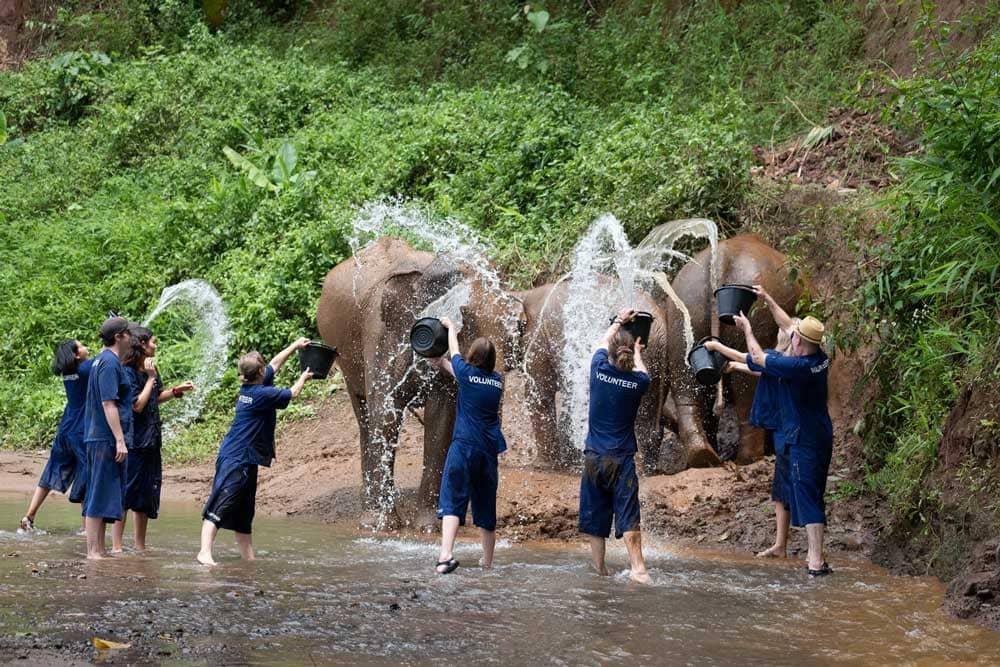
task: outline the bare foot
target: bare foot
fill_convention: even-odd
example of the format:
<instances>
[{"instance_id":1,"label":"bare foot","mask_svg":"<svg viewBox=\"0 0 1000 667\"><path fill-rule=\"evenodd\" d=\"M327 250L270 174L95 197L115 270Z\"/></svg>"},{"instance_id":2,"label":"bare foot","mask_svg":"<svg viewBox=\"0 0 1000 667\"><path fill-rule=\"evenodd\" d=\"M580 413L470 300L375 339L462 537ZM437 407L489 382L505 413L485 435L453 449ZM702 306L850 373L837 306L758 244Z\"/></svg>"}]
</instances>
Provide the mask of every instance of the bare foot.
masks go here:
<instances>
[{"instance_id":1,"label":"bare foot","mask_svg":"<svg viewBox=\"0 0 1000 667\"><path fill-rule=\"evenodd\" d=\"M765 550L757 553L755 557L762 558L786 558L787 554L785 547L779 547L777 544Z\"/></svg>"},{"instance_id":2,"label":"bare foot","mask_svg":"<svg viewBox=\"0 0 1000 667\"><path fill-rule=\"evenodd\" d=\"M119 555L123 554L123 548L112 548L110 552L113 555Z\"/></svg>"},{"instance_id":3,"label":"bare foot","mask_svg":"<svg viewBox=\"0 0 1000 667\"><path fill-rule=\"evenodd\" d=\"M210 566L214 566L218 564L213 558L211 553L199 552L196 557L197 561L203 565Z\"/></svg>"},{"instance_id":4,"label":"bare foot","mask_svg":"<svg viewBox=\"0 0 1000 667\"><path fill-rule=\"evenodd\" d=\"M595 570L598 574L600 576L609 576L609 572L606 566L602 565L599 569L595 567Z\"/></svg>"},{"instance_id":5,"label":"bare foot","mask_svg":"<svg viewBox=\"0 0 1000 667\"><path fill-rule=\"evenodd\" d=\"M86 558L88 559L86 560L99 560L106 559L106 558L103 554L97 553L88 553Z\"/></svg>"},{"instance_id":6,"label":"bare foot","mask_svg":"<svg viewBox=\"0 0 1000 667\"><path fill-rule=\"evenodd\" d=\"M629 575L630 579L638 583L649 584L651 581L648 571L644 570L640 571L632 570Z\"/></svg>"}]
</instances>

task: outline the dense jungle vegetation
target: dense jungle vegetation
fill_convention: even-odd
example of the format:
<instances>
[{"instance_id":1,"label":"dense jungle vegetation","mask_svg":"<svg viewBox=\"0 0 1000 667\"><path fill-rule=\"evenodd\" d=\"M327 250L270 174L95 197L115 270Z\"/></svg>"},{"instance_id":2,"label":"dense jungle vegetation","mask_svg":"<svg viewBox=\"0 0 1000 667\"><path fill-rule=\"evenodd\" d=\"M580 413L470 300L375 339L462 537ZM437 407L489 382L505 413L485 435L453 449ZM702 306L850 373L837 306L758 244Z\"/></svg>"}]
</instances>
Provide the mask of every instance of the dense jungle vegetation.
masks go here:
<instances>
[{"instance_id":1,"label":"dense jungle vegetation","mask_svg":"<svg viewBox=\"0 0 1000 667\"><path fill-rule=\"evenodd\" d=\"M387 195L420 201L438 216L453 216L479 231L512 284L521 286L560 270L580 232L603 211L615 212L635 242L660 222L694 214L732 225L751 190L751 147L772 145L811 128L835 105L882 110L885 120L919 140L920 150L895 166L900 180L890 191L865 195L885 219L868 284L852 303L855 325L841 342L849 348L872 344L880 351L870 380L882 385L865 426L866 483L905 515L924 511L934 494L924 482L933 468L944 421L962 383L998 383L997 290L1000 286L999 39L995 34L960 59L926 43L923 65L911 79L888 78L863 57L864 3L766 0L745 3L577 2L516 3L505 1L346 0L330 3L233 0L217 30L189 0L119 0L97 9L81 0L30 26L38 42L35 59L0 75L0 293L0 382L9 389L0 409L3 447L43 446L54 431L64 397L47 368L52 347L63 336L92 342L105 310L117 309L137 319L149 310L164 287L187 278L205 278L223 294L234 330L233 353L255 347L270 355L294 335L313 332L316 300L324 273L348 254L345 235L358 204ZM168 459L177 460L208 456L228 422L234 374L230 372L200 423L168 446ZM163 358L167 376L184 376L184 355ZM933 26L933 3L924 3L928 26Z\"/></svg>"}]
</instances>

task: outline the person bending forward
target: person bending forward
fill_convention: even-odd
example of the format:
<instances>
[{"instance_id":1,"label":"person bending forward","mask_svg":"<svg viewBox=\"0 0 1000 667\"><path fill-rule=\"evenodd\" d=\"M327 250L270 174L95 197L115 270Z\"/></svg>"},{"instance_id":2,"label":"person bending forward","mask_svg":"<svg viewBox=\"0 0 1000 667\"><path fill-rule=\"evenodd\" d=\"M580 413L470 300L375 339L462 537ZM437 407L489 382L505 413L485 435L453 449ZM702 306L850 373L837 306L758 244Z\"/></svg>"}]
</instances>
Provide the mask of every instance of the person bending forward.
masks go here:
<instances>
[{"instance_id":1,"label":"person bending forward","mask_svg":"<svg viewBox=\"0 0 1000 667\"><path fill-rule=\"evenodd\" d=\"M300 338L283 350L268 364L259 352L249 352L238 360L238 369L242 383L236 403L233 422L220 446L211 493L204 508L200 550L196 560L205 565L215 565L212 549L219 528L233 530L242 557L247 560L254 560L251 535L255 506L258 466L269 467L275 456L274 436L278 409L285 409L292 399L298 396L312 372L306 368L290 389L273 387L274 377L293 352L308 345L310 339Z\"/></svg>"},{"instance_id":2,"label":"person bending forward","mask_svg":"<svg viewBox=\"0 0 1000 667\"><path fill-rule=\"evenodd\" d=\"M590 397L584 467L580 490L579 531L588 535L595 569L602 575L608 574L605 564L606 539L610 536L613 517L616 539L624 537L631 564L630 579L647 584L649 578L641 548L640 512L637 477L634 460L637 449L634 424L642 397L649 387L650 377L641 357L640 342L620 327L634 317L635 310L623 309L598 343L592 357L590 375Z\"/></svg>"},{"instance_id":3,"label":"person bending forward","mask_svg":"<svg viewBox=\"0 0 1000 667\"><path fill-rule=\"evenodd\" d=\"M498 456L508 448L501 430L500 417L503 392L503 378L495 371L496 353L494 344L488 338L478 337L469 348L468 362L461 356L455 326L448 318L442 318L441 322L448 330L450 359L441 358L430 362L455 377L458 387L458 399L455 425L442 476L438 515L442 522L442 544L435 572L446 574L455 570L460 564L452 555L459 525L464 525L467 508L471 499L473 522L480 529L483 552L482 567L491 569L495 544L496 512L496 497L498 485Z\"/></svg>"}]
</instances>

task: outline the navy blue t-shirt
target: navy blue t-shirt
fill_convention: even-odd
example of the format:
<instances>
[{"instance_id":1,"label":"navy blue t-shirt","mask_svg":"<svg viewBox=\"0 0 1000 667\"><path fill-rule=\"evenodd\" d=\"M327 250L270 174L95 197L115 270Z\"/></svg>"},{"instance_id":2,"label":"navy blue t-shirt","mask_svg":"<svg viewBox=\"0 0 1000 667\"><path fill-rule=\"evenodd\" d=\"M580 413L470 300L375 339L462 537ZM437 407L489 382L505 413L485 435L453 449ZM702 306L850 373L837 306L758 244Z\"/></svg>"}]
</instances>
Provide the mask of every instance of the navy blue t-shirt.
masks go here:
<instances>
[{"instance_id":1,"label":"navy blue t-shirt","mask_svg":"<svg viewBox=\"0 0 1000 667\"><path fill-rule=\"evenodd\" d=\"M637 450L634 424L642 397L650 385L650 375L639 371L626 372L618 369L610 363L607 349L601 348L594 353L591 363L588 431L585 443L586 450L604 456L624 457L634 455Z\"/></svg>"},{"instance_id":2,"label":"navy blue t-shirt","mask_svg":"<svg viewBox=\"0 0 1000 667\"><path fill-rule=\"evenodd\" d=\"M112 350L105 349L94 360L88 382L85 417L85 441L109 441L114 442L115 438L106 419L103 408L102 401L116 401L121 426L127 448L131 447L133 431L131 383L123 366Z\"/></svg>"},{"instance_id":3,"label":"navy blue t-shirt","mask_svg":"<svg viewBox=\"0 0 1000 667\"><path fill-rule=\"evenodd\" d=\"M159 449L162 445L162 436L159 406L159 395L162 391L163 387L160 377L156 376L151 394L143 410L138 412L133 411L133 442L129 449ZM143 390L148 379L148 374L130 367L125 367L132 386L133 403Z\"/></svg>"},{"instance_id":4,"label":"navy blue t-shirt","mask_svg":"<svg viewBox=\"0 0 1000 667\"><path fill-rule=\"evenodd\" d=\"M458 396L456 420L452 440L495 455L506 451L507 445L500 427L499 413L503 390L503 380L498 372L488 372L466 363L462 357L456 354L451 359L452 368L458 385Z\"/></svg>"},{"instance_id":5,"label":"navy blue t-shirt","mask_svg":"<svg viewBox=\"0 0 1000 667\"><path fill-rule=\"evenodd\" d=\"M67 400L59 427L59 432L68 434L80 439L84 438L84 421L88 383L93 361L89 359L80 363L75 373L62 376Z\"/></svg>"},{"instance_id":6,"label":"navy blue t-shirt","mask_svg":"<svg viewBox=\"0 0 1000 667\"><path fill-rule=\"evenodd\" d=\"M780 434L784 442L791 445L800 444L812 446L829 445L832 441L832 425L827 408L827 387L829 360L826 354L821 350L814 354L805 356L786 356L775 353L767 354L763 374L779 379L779 406L781 417Z\"/></svg>"},{"instance_id":7,"label":"navy blue t-shirt","mask_svg":"<svg viewBox=\"0 0 1000 667\"><path fill-rule=\"evenodd\" d=\"M758 377L749 419L749 423L754 426L775 431L779 430L781 426L781 416L779 402L780 382L777 377L763 373L764 368L756 364L752 361L751 355L747 354L747 366L751 370L762 374ZM771 349L764 349L765 354L781 354Z\"/></svg>"},{"instance_id":8,"label":"navy blue t-shirt","mask_svg":"<svg viewBox=\"0 0 1000 667\"><path fill-rule=\"evenodd\" d=\"M292 398L291 390L273 387L274 371L269 364L265 369L263 384L241 384L235 408L235 416L231 426L220 446L218 457L233 462L257 465L269 466L275 457L275 434L277 410L286 408Z\"/></svg>"}]
</instances>

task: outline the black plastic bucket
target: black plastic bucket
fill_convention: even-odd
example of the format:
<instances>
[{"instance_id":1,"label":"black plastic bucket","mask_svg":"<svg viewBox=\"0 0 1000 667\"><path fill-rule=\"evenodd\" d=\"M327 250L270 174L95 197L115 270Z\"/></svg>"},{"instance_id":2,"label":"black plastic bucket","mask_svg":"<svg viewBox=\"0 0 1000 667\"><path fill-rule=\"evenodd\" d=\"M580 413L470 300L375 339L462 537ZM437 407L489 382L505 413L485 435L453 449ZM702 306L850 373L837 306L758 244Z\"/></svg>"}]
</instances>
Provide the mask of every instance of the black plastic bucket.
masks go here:
<instances>
[{"instance_id":1,"label":"black plastic bucket","mask_svg":"<svg viewBox=\"0 0 1000 667\"><path fill-rule=\"evenodd\" d=\"M307 368L311 370L313 374L313 379L326 379L332 365L338 354L337 349L318 342L311 342L299 351L299 357L300 367L303 372Z\"/></svg>"},{"instance_id":2,"label":"black plastic bucket","mask_svg":"<svg viewBox=\"0 0 1000 667\"><path fill-rule=\"evenodd\" d=\"M642 341L643 345L648 345L649 337L654 317L651 313L644 311L637 311L632 319L621 327L628 332L635 338ZM611 317L610 322L614 322L615 317Z\"/></svg>"},{"instance_id":3,"label":"black plastic bucket","mask_svg":"<svg viewBox=\"0 0 1000 667\"><path fill-rule=\"evenodd\" d=\"M410 344L415 353L423 357L434 358L444 355L448 349L448 331L437 318L422 318L415 323L411 329L410 336Z\"/></svg>"},{"instance_id":4,"label":"black plastic bucket","mask_svg":"<svg viewBox=\"0 0 1000 667\"><path fill-rule=\"evenodd\" d=\"M699 384L706 386L716 385L721 379L726 360L724 356L717 352L711 351L704 347L705 340L718 340L717 338L710 336L701 340L691 350L688 355L688 362Z\"/></svg>"},{"instance_id":5,"label":"black plastic bucket","mask_svg":"<svg viewBox=\"0 0 1000 667\"><path fill-rule=\"evenodd\" d=\"M715 295L718 315L721 322L731 325L735 323L734 317L741 312L748 315L757 298L756 294L751 286L739 284L726 284L715 290Z\"/></svg>"}]
</instances>

